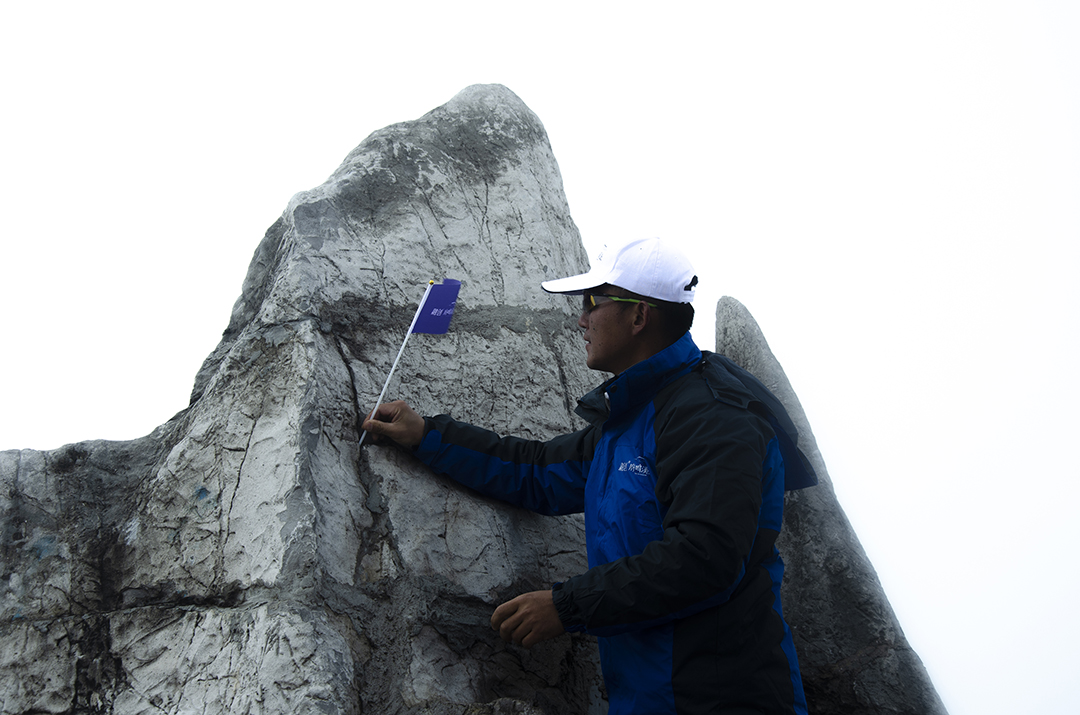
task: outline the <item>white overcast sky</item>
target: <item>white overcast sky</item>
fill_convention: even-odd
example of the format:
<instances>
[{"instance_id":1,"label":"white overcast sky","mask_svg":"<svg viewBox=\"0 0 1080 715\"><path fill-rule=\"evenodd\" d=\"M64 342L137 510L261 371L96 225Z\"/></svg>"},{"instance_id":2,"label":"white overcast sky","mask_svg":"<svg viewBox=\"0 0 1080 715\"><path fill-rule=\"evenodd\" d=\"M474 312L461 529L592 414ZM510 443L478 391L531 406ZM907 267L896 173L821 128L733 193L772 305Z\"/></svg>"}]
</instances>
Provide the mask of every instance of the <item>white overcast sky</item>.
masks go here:
<instances>
[{"instance_id":1,"label":"white overcast sky","mask_svg":"<svg viewBox=\"0 0 1080 715\"><path fill-rule=\"evenodd\" d=\"M732 294L753 312L804 403L839 495L906 630L952 715L1075 713L1077 562L1077 442L1080 215L1080 14L1077 3L1049 1L679 3L441 3L105 2L4 3L0 8L0 75L3 79L0 185L4 222L0 300L6 322L0 354L0 448L49 449L92 438L129 439L146 434L185 407L196 370L221 336L255 247L294 193L319 185L372 130L423 115L472 83L504 83L544 121L562 172L573 216L592 255L603 243L657 234L684 246L701 274L696 339L711 348L716 299Z\"/></svg>"}]
</instances>

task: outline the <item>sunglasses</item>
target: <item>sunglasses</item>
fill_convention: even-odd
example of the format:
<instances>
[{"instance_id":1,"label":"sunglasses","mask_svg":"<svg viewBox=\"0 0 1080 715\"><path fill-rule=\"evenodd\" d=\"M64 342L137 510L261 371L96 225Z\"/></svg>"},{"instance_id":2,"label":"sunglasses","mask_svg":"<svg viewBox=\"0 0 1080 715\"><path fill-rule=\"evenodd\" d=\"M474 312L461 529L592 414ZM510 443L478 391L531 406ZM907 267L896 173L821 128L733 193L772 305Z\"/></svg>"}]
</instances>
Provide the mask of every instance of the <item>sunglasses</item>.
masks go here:
<instances>
[{"instance_id":1,"label":"sunglasses","mask_svg":"<svg viewBox=\"0 0 1080 715\"><path fill-rule=\"evenodd\" d=\"M641 302L653 308L659 308L656 304L647 301L636 299L631 299L608 295L598 294L583 294L583 300L582 311L587 314L604 303L609 302L636 303Z\"/></svg>"}]
</instances>

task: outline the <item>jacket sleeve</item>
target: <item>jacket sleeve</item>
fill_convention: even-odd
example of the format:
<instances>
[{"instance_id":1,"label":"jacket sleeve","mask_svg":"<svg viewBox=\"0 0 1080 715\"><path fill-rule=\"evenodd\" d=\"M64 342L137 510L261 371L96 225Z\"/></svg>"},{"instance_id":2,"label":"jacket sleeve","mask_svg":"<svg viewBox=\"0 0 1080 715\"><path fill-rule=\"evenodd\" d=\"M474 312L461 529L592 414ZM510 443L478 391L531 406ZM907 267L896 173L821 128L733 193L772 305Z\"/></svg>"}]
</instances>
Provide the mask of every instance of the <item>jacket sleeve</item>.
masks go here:
<instances>
[{"instance_id":1,"label":"jacket sleeve","mask_svg":"<svg viewBox=\"0 0 1080 715\"><path fill-rule=\"evenodd\" d=\"M594 427L589 428L545 442L511 437L501 437L496 433L454 420L447 415L425 418L425 434L421 444L413 451L416 456L434 470L486 495L535 512L550 515L583 512L585 479L595 443Z\"/></svg>"},{"instance_id":2,"label":"jacket sleeve","mask_svg":"<svg viewBox=\"0 0 1080 715\"><path fill-rule=\"evenodd\" d=\"M782 465L769 422L745 409L704 399L658 413L654 424L657 443L657 498L668 509L663 519L663 537L647 544L641 553L594 567L556 587L553 599L567 630L585 630L596 635L607 635L652 626L727 602L743 577L757 536L762 500L763 469L772 461L782 483Z\"/></svg>"}]
</instances>

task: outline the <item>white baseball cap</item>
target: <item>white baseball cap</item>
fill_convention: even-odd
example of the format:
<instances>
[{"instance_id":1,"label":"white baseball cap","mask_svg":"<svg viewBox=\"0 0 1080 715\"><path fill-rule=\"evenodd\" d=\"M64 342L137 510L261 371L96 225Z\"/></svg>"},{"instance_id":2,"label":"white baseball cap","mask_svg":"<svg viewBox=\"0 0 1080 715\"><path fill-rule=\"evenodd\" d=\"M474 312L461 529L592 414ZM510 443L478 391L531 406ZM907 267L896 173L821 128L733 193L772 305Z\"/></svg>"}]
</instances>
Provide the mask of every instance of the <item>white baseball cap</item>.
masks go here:
<instances>
[{"instance_id":1,"label":"white baseball cap","mask_svg":"<svg viewBox=\"0 0 1080 715\"><path fill-rule=\"evenodd\" d=\"M694 270L688 259L680 252L657 238L636 240L615 249L605 246L597 258L596 263L588 273L542 282L541 287L549 293L579 295L604 284L611 284L642 296L675 303L692 303L698 279Z\"/></svg>"}]
</instances>

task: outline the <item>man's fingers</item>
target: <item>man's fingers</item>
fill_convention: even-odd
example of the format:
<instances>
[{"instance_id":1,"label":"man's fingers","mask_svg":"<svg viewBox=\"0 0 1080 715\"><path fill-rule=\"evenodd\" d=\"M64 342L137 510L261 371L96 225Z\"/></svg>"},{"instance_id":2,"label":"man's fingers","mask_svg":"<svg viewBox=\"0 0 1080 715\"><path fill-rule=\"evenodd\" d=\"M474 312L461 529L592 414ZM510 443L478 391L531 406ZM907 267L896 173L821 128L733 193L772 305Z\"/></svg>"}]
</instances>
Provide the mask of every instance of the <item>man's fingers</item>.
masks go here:
<instances>
[{"instance_id":1,"label":"man's fingers","mask_svg":"<svg viewBox=\"0 0 1080 715\"><path fill-rule=\"evenodd\" d=\"M537 591L521 595L499 606L491 616L491 626L497 630L504 641L528 647L547 639L555 637L564 631L553 604L550 591Z\"/></svg>"},{"instance_id":2,"label":"man's fingers","mask_svg":"<svg viewBox=\"0 0 1080 715\"><path fill-rule=\"evenodd\" d=\"M386 429L387 423L374 418L373 415L366 418L361 427L366 431L379 435L384 434Z\"/></svg>"},{"instance_id":3,"label":"man's fingers","mask_svg":"<svg viewBox=\"0 0 1080 715\"><path fill-rule=\"evenodd\" d=\"M491 618L491 624L492 628L498 631L502 639L507 642L513 642L513 635L520 622L521 618L517 606L517 599L502 604L496 609Z\"/></svg>"},{"instance_id":4,"label":"man's fingers","mask_svg":"<svg viewBox=\"0 0 1080 715\"><path fill-rule=\"evenodd\" d=\"M540 640L532 637L534 633L534 626L532 622L520 615L520 613L518 613L506 620L500 629L500 637L506 642L527 647L532 645Z\"/></svg>"},{"instance_id":5,"label":"man's fingers","mask_svg":"<svg viewBox=\"0 0 1080 715\"><path fill-rule=\"evenodd\" d=\"M510 643L516 643L520 644L522 639L527 633L522 627L524 615L520 608L520 597L499 605L491 617L492 628L498 631L503 641ZM519 629L523 631L519 634Z\"/></svg>"},{"instance_id":6,"label":"man's fingers","mask_svg":"<svg viewBox=\"0 0 1080 715\"><path fill-rule=\"evenodd\" d=\"M374 412L366 417L361 426L361 429L368 433L370 442L374 444L384 444L387 440L383 438L387 431L388 423L379 420Z\"/></svg>"},{"instance_id":7,"label":"man's fingers","mask_svg":"<svg viewBox=\"0 0 1080 715\"><path fill-rule=\"evenodd\" d=\"M362 423L361 428L377 437L385 437L403 446L414 449L422 440L425 426L423 418L414 411L403 401L395 401L381 405Z\"/></svg>"},{"instance_id":8,"label":"man's fingers","mask_svg":"<svg viewBox=\"0 0 1080 715\"><path fill-rule=\"evenodd\" d=\"M377 421L394 423L398 421L406 407L406 403L400 400L381 404L373 413L372 418Z\"/></svg>"},{"instance_id":9,"label":"man's fingers","mask_svg":"<svg viewBox=\"0 0 1080 715\"><path fill-rule=\"evenodd\" d=\"M499 630L501 625L509 615L513 613L515 609L513 605L513 601L508 601L497 607L493 613L490 620L491 626L494 630Z\"/></svg>"},{"instance_id":10,"label":"man's fingers","mask_svg":"<svg viewBox=\"0 0 1080 715\"><path fill-rule=\"evenodd\" d=\"M394 408L394 403L378 405L380 406L368 415L363 425L364 429L376 433L380 434L384 433L386 426L393 424L399 416L400 411Z\"/></svg>"}]
</instances>

